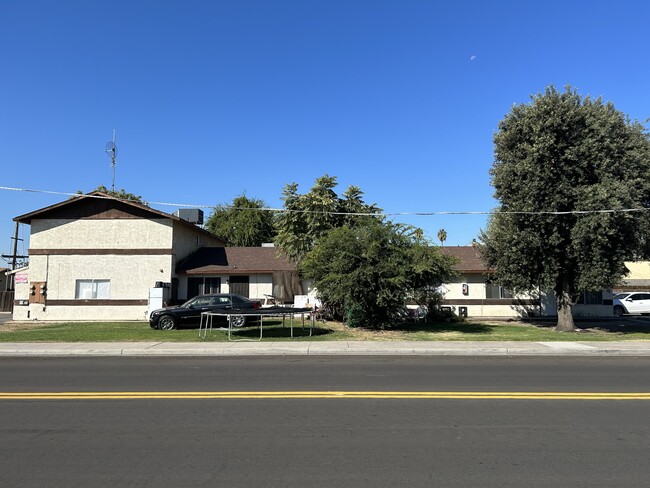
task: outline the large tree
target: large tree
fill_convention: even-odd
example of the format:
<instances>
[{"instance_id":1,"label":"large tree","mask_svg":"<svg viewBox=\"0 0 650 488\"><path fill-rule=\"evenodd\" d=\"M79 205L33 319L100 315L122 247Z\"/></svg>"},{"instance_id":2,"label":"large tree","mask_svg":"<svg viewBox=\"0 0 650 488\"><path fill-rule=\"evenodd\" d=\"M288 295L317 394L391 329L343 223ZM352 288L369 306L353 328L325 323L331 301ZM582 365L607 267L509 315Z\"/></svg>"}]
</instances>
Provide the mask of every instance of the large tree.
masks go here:
<instances>
[{"instance_id":1,"label":"large tree","mask_svg":"<svg viewBox=\"0 0 650 488\"><path fill-rule=\"evenodd\" d=\"M562 93L551 86L544 93L532 96L531 103L514 106L501 122L494 137L495 160L490 172L499 206L481 235L483 255L489 267L495 270L495 281L516 291L552 290L557 301L558 319L556 331L574 331L572 308L582 291L596 291L613 287L626 272L624 261L633 257L644 243L644 234L648 228L648 212L626 210L647 208L650 203L650 142L644 127L599 98L582 97L570 86Z\"/></svg>"},{"instance_id":2,"label":"large tree","mask_svg":"<svg viewBox=\"0 0 650 488\"><path fill-rule=\"evenodd\" d=\"M329 231L306 256L299 267L305 277L313 279L322 301L337 315L352 326L377 327L388 326L401 319L400 313L407 299L417 297L425 301L435 293L436 287L452 276L452 259L442 254L437 247L431 246L414 237L412 229L374 219L353 227L346 225Z\"/></svg>"},{"instance_id":3,"label":"large tree","mask_svg":"<svg viewBox=\"0 0 650 488\"><path fill-rule=\"evenodd\" d=\"M336 177L326 175L317 178L313 187L306 194L300 194L296 183L287 184L283 190L284 212L277 216L276 223L277 232L276 243L294 261L299 262L314 247L317 242L331 230L345 225L356 226L379 217L366 215L377 213L381 211L375 204L367 204L362 200L363 193L357 186L350 186L341 198L335 191L337 185Z\"/></svg>"},{"instance_id":4,"label":"large tree","mask_svg":"<svg viewBox=\"0 0 650 488\"><path fill-rule=\"evenodd\" d=\"M232 203L228 205L223 204L216 207L206 222L206 229L212 233L229 241L230 245L237 246L259 246L263 243L271 242L275 239L274 217L272 211L263 209L267 206L262 200L248 197L242 194L234 198Z\"/></svg>"}]
</instances>

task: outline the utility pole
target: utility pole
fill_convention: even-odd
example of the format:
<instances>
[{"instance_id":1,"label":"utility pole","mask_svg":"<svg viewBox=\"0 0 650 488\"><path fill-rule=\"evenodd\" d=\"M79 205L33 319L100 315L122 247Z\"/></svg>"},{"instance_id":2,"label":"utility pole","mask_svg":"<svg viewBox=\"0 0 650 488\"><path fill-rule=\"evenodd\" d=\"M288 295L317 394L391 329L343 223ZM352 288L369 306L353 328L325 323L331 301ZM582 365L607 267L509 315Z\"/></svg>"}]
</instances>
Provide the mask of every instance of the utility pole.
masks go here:
<instances>
[{"instance_id":1,"label":"utility pole","mask_svg":"<svg viewBox=\"0 0 650 488\"><path fill-rule=\"evenodd\" d=\"M18 259L27 259L29 256L18 255L18 241L23 241L19 237L19 222L16 222L14 236L12 237L13 241L13 252L9 255L3 254L1 258L11 259L11 269L14 270L16 269ZM7 283L7 285L10 289L14 289L13 283Z\"/></svg>"},{"instance_id":2,"label":"utility pole","mask_svg":"<svg viewBox=\"0 0 650 488\"><path fill-rule=\"evenodd\" d=\"M19 236L18 238L19 232L19 224L20 223L16 222L14 237L13 236L14 244L13 248L12 265L12 270L16 270L17 254L18 244Z\"/></svg>"},{"instance_id":3,"label":"utility pole","mask_svg":"<svg viewBox=\"0 0 650 488\"><path fill-rule=\"evenodd\" d=\"M112 141L107 142L105 150L111 161L112 173L112 182L111 191L115 193L115 172L117 151L116 142L116 130L114 129L113 133L113 137Z\"/></svg>"}]
</instances>

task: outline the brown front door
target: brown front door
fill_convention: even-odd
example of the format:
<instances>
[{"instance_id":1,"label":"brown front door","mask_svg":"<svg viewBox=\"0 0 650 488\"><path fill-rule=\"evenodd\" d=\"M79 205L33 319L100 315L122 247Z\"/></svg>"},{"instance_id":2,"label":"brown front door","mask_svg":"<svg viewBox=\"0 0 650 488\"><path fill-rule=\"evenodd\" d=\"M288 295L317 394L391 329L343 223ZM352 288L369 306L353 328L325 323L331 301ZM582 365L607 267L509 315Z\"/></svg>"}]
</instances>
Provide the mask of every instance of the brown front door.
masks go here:
<instances>
[{"instance_id":1,"label":"brown front door","mask_svg":"<svg viewBox=\"0 0 650 488\"><path fill-rule=\"evenodd\" d=\"M230 293L241 295L248 298L249 296L249 276L231 276L229 280L230 288Z\"/></svg>"}]
</instances>

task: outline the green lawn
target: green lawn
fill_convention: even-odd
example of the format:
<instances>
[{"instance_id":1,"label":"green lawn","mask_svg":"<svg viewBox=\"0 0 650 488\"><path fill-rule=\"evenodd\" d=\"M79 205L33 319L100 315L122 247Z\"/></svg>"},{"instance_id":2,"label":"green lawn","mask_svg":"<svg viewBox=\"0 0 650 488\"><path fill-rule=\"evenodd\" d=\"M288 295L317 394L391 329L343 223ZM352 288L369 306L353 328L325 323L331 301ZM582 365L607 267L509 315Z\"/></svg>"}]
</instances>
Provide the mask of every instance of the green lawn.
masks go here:
<instances>
[{"instance_id":1,"label":"green lawn","mask_svg":"<svg viewBox=\"0 0 650 488\"><path fill-rule=\"evenodd\" d=\"M206 334L206 338L200 337L199 329L185 329L168 331L152 330L147 322L70 322L68 323L37 323L14 325L0 325L0 342L129 342L148 341L181 342L197 342L228 341L228 330L213 329ZM283 327L281 322L265 321L264 330L264 338L276 340L291 340L289 325ZM345 340L351 338L343 331L335 331L322 323L314 329L312 340ZM234 330L232 338L245 338L254 339L259 337L259 328L252 326ZM299 337L307 337L309 333L308 328L304 330L299 326L294 328L294 341Z\"/></svg>"},{"instance_id":2,"label":"green lawn","mask_svg":"<svg viewBox=\"0 0 650 488\"><path fill-rule=\"evenodd\" d=\"M264 340L282 341L295 340L299 341L372 340L382 341L399 340L422 341L599 341L626 340L650 340L650 324L631 327L611 326L608 331L600 328L588 328L583 324L577 324L584 329L574 333L555 333L551 324L545 323L540 324L463 322L406 324L387 330L374 331L349 328L337 322L317 323L312 337L308 337L308 331L294 326L294 338L290 339L290 329L279 321L267 321L264 326ZM208 333L206 338L200 337L197 329L165 331L152 330L146 322L113 322L107 323L94 322L90 323L52 323L6 324L0 325L0 342L134 342L141 341L196 342L228 341L227 330L214 330ZM236 330L232 337L254 339L259 338L259 328L252 326Z\"/></svg>"}]
</instances>

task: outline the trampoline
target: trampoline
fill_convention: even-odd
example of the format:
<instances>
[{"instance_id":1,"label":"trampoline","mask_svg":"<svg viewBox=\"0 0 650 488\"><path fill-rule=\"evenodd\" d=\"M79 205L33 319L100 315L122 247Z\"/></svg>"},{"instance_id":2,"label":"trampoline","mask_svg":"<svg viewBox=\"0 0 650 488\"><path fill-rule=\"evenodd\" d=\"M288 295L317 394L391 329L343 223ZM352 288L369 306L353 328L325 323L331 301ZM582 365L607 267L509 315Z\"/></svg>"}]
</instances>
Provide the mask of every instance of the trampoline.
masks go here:
<instances>
[{"instance_id":1,"label":"trampoline","mask_svg":"<svg viewBox=\"0 0 650 488\"><path fill-rule=\"evenodd\" d=\"M282 317L283 327L287 316L289 319L290 333L290 337L294 339L294 319L299 318L301 327L304 329L307 321L309 329L309 337L312 337L315 320L311 308L297 308L289 307L276 306L267 308L251 309L232 309L216 311L202 312L199 327L199 337L203 338L207 337L207 333L213 329L213 321L214 317L226 317L228 325L228 340L234 342L257 341L261 341L263 337L264 319L272 317ZM233 338L233 330L237 330L240 328L233 325L234 317L258 318L259 338L252 339L244 338Z\"/></svg>"}]
</instances>

